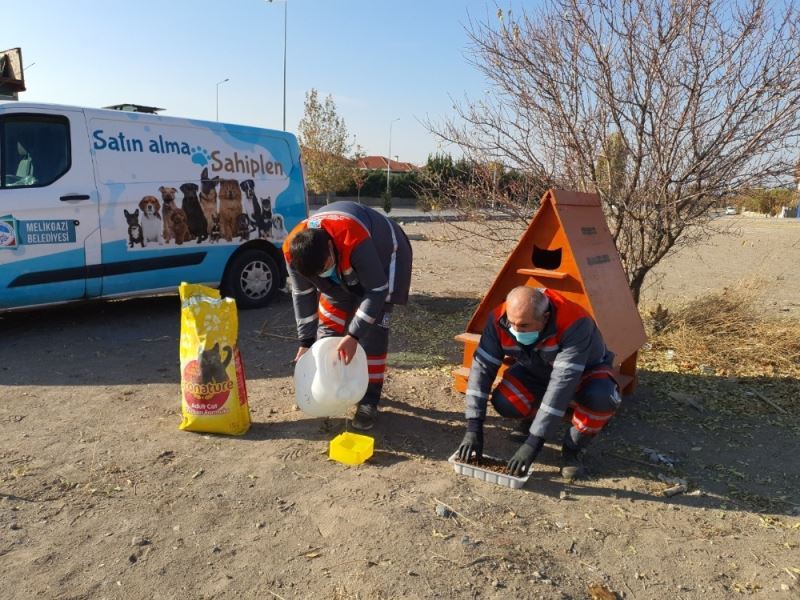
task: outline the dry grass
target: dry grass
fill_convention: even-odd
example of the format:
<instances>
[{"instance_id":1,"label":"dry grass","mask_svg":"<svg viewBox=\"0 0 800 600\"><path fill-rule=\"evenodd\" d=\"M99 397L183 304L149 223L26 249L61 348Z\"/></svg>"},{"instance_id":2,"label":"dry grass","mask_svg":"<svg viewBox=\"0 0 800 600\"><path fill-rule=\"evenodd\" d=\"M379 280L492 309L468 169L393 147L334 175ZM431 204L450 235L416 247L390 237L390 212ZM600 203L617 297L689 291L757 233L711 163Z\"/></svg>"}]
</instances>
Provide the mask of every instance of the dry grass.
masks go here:
<instances>
[{"instance_id":1,"label":"dry grass","mask_svg":"<svg viewBox=\"0 0 800 600\"><path fill-rule=\"evenodd\" d=\"M800 321L792 318L780 319L761 310L757 301L757 289L752 285L738 285L678 306L644 311L651 341L641 352L639 364L641 380L665 406L686 403L692 407L711 409L719 413L734 416L746 415L763 417L800 435L800 427L795 416L800 409Z\"/></svg>"},{"instance_id":2,"label":"dry grass","mask_svg":"<svg viewBox=\"0 0 800 600\"><path fill-rule=\"evenodd\" d=\"M470 298L457 298L418 294L413 297L407 306L398 307L393 315L391 352L393 365L407 368L426 367L438 367L458 361L464 346L454 340L455 335L462 333L477 305L477 300Z\"/></svg>"},{"instance_id":3,"label":"dry grass","mask_svg":"<svg viewBox=\"0 0 800 600\"><path fill-rule=\"evenodd\" d=\"M718 374L748 376L800 376L800 322L793 319L781 319L764 315L757 307L757 288L751 284L742 284L665 311L657 309L650 311L648 322L652 350L663 354L674 353L673 361L685 368L701 366Z\"/></svg>"}]
</instances>

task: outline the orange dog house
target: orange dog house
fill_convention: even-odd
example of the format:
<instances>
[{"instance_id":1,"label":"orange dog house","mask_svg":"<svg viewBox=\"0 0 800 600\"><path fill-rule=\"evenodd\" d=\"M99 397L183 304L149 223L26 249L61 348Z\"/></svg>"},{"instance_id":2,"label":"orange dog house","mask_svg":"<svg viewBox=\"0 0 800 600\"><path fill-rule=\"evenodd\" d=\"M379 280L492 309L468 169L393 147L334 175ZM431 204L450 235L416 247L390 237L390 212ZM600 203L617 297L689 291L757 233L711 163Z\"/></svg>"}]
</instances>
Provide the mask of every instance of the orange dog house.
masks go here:
<instances>
[{"instance_id":1,"label":"orange dog house","mask_svg":"<svg viewBox=\"0 0 800 600\"><path fill-rule=\"evenodd\" d=\"M646 335L619 256L608 228L598 195L561 190L549 190L544 195L539 209L499 273L469 322L465 333L454 338L464 344L462 367L454 371L455 389L465 392L473 355L488 317L493 309L504 301L508 292L515 287L523 285L553 289L586 309L596 321L607 345L615 354L615 364L623 394L632 393L636 384L636 366L638 350L646 341Z\"/></svg>"}]
</instances>

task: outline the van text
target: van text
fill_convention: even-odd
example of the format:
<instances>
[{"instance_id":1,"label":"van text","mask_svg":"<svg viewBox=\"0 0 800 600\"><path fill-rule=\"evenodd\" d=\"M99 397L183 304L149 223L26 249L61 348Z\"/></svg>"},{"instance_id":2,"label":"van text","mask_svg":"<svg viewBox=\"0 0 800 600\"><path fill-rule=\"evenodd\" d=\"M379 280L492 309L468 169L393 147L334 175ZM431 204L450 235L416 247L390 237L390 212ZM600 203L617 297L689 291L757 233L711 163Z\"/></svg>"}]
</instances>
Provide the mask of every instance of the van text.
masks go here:
<instances>
[{"instance_id":1,"label":"van text","mask_svg":"<svg viewBox=\"0 0 800 600\"><path fill-rule=\"evenodd\" d=\"M252 176L263 175L274 175L283 176L284 172L282 164L278 162L268 160L260 153L257 159L248 155L241 156L235 151L232 157L223 157L219 151L213 151L211 154L211 165L212 171L217 172L223 171L229 173L244 173Z\"/></svg>"}]
</instances>

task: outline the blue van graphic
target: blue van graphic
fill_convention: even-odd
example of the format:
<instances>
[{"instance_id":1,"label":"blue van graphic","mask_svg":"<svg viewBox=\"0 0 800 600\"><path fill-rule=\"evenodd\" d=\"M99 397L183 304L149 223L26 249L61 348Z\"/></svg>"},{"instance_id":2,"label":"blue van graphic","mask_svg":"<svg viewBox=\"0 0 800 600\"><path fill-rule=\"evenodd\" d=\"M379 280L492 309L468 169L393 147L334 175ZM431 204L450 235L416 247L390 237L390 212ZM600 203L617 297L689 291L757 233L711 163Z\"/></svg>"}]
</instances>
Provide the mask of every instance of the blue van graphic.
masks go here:
<instances>
[{"instance_id":1,"label":"blue van graphic","mask_svg":"<svg viewBox=\"0 0 800 600\"><path fill-rule=\"evenodd\" d=\"M0 186L0 236L0 311L87 299L174 292L181 280L218 286L244 308L267 305L285 281L286 274L280 246L290 230L308 214L299 145L291 133L249 127L117 111L36 104L0 103L0 135L13 155L3 156Z\"/></svg>"}]
</instances>

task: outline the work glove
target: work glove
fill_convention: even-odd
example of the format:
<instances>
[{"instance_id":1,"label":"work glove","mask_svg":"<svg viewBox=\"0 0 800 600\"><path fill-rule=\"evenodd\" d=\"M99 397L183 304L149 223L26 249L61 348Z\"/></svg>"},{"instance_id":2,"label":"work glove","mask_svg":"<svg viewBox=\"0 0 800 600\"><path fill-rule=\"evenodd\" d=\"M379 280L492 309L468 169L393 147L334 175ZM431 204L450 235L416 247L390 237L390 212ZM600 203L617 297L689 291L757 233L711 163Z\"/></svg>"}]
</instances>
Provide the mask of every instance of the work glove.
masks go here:
<instances>
[{"instance_id":1,"label":"work glove","mask_svg":"<svg viewBox=\"0 0 800 600\"><path fill-rule=\"evenodd\" d=\"M507 464L509 474L513 476L523 476L527 474L530 467L538 455L544 443L544 439L534 435L530 435L527 440L523 443Z\"/></svg>"},{"instance_id":2,"label":"work glove","mask_svg":"<svg viewBox=\"0 0 800 600\"><path fill-rule=\"evenodd\" d=\"M482 459L483 441L483 423L478 419L469 419L466 433L457 451L458 460L465 463L469 461L474 452L476 460Z\"/></svg>"}]
</instances>

